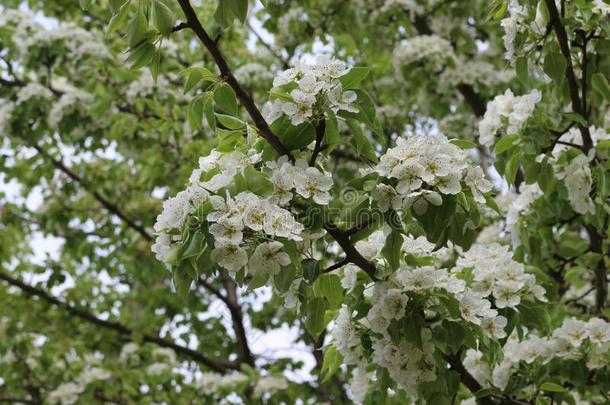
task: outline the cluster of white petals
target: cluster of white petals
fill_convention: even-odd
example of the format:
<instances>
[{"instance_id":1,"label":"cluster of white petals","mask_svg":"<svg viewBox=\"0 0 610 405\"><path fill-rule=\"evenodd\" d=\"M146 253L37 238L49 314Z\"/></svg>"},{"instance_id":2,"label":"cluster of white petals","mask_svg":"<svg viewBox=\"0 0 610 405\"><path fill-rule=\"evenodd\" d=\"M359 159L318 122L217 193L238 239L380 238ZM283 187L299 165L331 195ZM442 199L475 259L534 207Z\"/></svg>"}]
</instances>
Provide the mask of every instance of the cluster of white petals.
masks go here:
<instances>
[{"instance_id":1,"label":"cluster of white petals","mask_svg":"<svg viewBox=\"0 0 610 405\"><path fill-rule=\"evenodd\" d=\"M159 260L168 262L172 248L182 240L182 229L191 213L207 224L207 231L213 240L213 248L210 253L210 260L233 274L248 265L250 273L275 274L291 262L289 256L282 251L284 245L272 238L279 238L300 241L304 226L296 220L292 213L279 205L285 205L292 197L292 190L306 198L312 198L316 203L327 204L330 198L328 191L332 186L330 175L315 168L301 168L303 162L297 161L294 165L283 158L269 164L262 173L253 167L261 160L260 155L252 150L246 153L237 151L222 153L214 150L207 156L200 158L198 168L193 171L187 188L163 202L163 209L154 226L157 237L152 249ZM262 196L250 191L242 191L233 196L227 188L235 182L235 176L243 174L246 169L255 170L262 176L267 176L269 184L273 184L273 193ZM209 205L204 215L198 215L204 203Z\"/></svg>"},{"instance_id":2,"label":"cluster of white petals","mask_svg":"<svg viewBox=\"0 0 610 405\"><path fill-rule=\"evenodd\" d=\"M450 42L440 36L434 35L423 35L410 38L398 46L394 51L394 62L397 72L405 65L415 62L425 62L437 69L443 66L446 60L454 57L453 49Z\"/></svg>"},{"instance_id":3,"label":"cluster of white petals","mask_svg":"<svg viewBox=\"0 0 610 405\"><path fill-rule=\"evenodd\" d=\"M595 213L595 206L590 195L593 183L592 174L589 164L590 158L584 154L580 154L574 158L558 172L555 174L558 178L563 180L568 192L568 199L574 211L580 214Z\"/></svg>"},{"instance_id":4,"label":"cluster of white petals","mask_svg":"<svg viewBox=\"0 0 610 405\"><path fill-rule=\"evenodd\" d=\"M497 133L503 128L508 135L517 134L524 124L531 115L536 105L541 99L541 95L540 91L536 90L522 96L515 96L509 88L504 94L496 96L492 101L488 103L486 112L483 118L479 123L479 140L481 144L490 147L493 145Z\"/></svg>"},{"instance_id":5,"label":"cluster of white petals","mask_svg":"<svg viewBox=\"0 0 610 405\"><path fill-rule=\"evenodd\" d=\"M292 125L298 125L307 121L321 119L328 109L337 112L341 110L351 112L359 111L354 104L357 98L356 92L349 90L344 90L339 78L344 75L350 70L344 62L323 55L319 55L313 64L300 62L293 68L288 69L278 74L273 81L274 88L287 85L290 89L289 100L279 97L266 104L263 112L267 121L272 122L284 115L290 118Z\"/></svg>"},{"instance_id":6,"label":"cluster of white petals","mask_svg":"<svg viewBox=\"0 0 610 405\"><path fill-rule=\"evenodd\" d=\"M520 363L531 364L538 361L543 363L547 363L555 358L574 360L586 359L588 367L591 371L608 365L610 349L610 324L601 318L591 318L587 322L573 318L566 318L560 328L554 330L551 336L541 337L531 333L520 342L516 334L511 335L504 347L504 357L501 363L495 366L491 374L487 374L485 379L481 383L491 383L502 390L508 383L509 378L517 369Z\"/></svg>"},{"instance_id":7,"label":"cluster of white petals","mask_svg":"<svg viewBox=\"0 0 610 405\"><path fill-rule=\"evenodd\" d=\"M385 184L380 184L372 194L373 199L377 201L382 212L391 207L395 209L413 207L414 211L419 214L425 213L429 203L437 206L442 204L442 194L458 194L462 189L462 179L469 186L476 201L482 203L486 201L483 194L492 190L492 184L486 180L481 168L468 165L466 153L443 136L430 136L416 135L405 138L398 138L396 147L389 149L381 158L375 169L379 175L391 179L395 179L397 183L395 187Z\"/></svg>"},{"instance_id":8,"label":"cluster of white petals","mask_svg":"<svg viewBox=\"0 0 610 405\"><path fill-rule=\"evenodd\" d=\"M510 0L508 6L508 16L502 20L500 24L503 28L505 33L503 38L505 49L505 58L512 62L514 58L515 52L514 45L517 34L522 27L523 20L528 15L525 7L519 4L519 0Z\"/></svg>"}]
</instances>

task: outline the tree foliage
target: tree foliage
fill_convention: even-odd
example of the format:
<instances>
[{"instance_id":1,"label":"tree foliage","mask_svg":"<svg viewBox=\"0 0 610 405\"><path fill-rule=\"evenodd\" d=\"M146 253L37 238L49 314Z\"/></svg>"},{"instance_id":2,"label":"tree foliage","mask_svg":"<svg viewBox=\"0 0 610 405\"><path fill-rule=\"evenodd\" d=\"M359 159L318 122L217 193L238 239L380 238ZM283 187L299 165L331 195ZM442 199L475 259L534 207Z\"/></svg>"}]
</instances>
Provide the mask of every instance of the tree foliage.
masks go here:
<instances>
[{"instance_id":1,"label":"tree foliage","mask_svg":"<svg viewBox=\"0 0 610 405\"><path fill-rule=\"evenodd\" d=\"M601 0L463 0L294 0L176 0L37 1L2 0L0 18L0 130L2 134L0 212L0 402L64 404L83 403L258 403L601 404L610 402L610 331L608 303L610 159L610 5ZM288 354L265 351L269 338L289 329Z\"/></svg>"}]
</instances>

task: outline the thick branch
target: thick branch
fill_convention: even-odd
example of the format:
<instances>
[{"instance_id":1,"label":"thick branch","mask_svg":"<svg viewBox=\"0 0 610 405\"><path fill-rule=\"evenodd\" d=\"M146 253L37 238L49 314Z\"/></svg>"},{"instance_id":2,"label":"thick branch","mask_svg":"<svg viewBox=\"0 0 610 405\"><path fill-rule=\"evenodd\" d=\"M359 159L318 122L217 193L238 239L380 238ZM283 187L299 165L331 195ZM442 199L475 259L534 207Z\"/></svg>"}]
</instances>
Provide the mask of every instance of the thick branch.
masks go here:
<instances>
[{"instance_id":1,"label":"thick branch","mask_svg":"<svg viewBox=\"0 0 610 405\"><path fill-rule=\"evenodd\" d=\"M223 302L229 310L232 320L233 329L235 334L239 361L254 366L254 357L250 349L246 332L244 325L242 310L238 300L235 282L224 273L221 278L226 291L226 295L206 280L200 277L198 283Z\"/></svg>"},{"instance_id":2,"label":"thick branch","mask_svg":"<svg viewBox=\"0 0 610 405\"><path fill-rule=\"evenodd\" d=\"M37 144L30 145L35 149L46 159L50 161L53 165L55 167L76 182L93 196L102 206L125 222L128 226L140 234L145 239L148 241L152 241L153 237L146 231L144 227L130 218L117 206L104 197L103 195L96 191L89 190L84 179L69 168L60 160L53 158L50 154Z\"/></svg>"},{"instance_id":3,"label":"thick branch","mask_svg":"<svg viewBox=\"0 0 610 405\"><path fill-rule=\"evenodd\" d=\"M223 277L223 284L225 288L226 294L227 305L231 315L234 332L236 337L238 352L238 356L241 362L244 362L254 367L254 357L250 349L244 323L243 315L241 306L239 304L237 293L237 287L234 281L225 274Z\"/></svg>"},{"instance_id":4,"label":"thick branch","mask_svg":"<svg viewBox=\"0 0 610 405\"><path fill-rule=\"evenodd\" d=\"M594 270L595 280L594 285L596 290L595 309L596 313L600 314L605 307L608 294L607 270L605 264L605 258L603 252L603 238L593 225L586 225L586 229L590 240L590 249L591 251L600 255L599 260Z\"/></svg>"},{"instance_id":5,"label":"thick branch","mask_svg":"<svg viewBox=\"0 0 610 405\"><path fill-rule=\"evenodd\" d=\"M373 281L377 280L375 275L376 269L375 265L362 256L354 246L351 241L348 234L340 229L332 222L324 223L324 229L333 237L343 250L346 256L344 260L348 263L352 263L359 267L368 274Z\"/></svg>"},{"instance_id":6,"label":"thick branch","mask_svg":"<svg viewBox=\"0 0 610 405\"><path fill-rule=\"evenodd\" d=\"M281 155L286 155L292 160L294 160L289 150L284 146L276 135L271 130L258 108L249 94L243 89L234 76L218 47L216 43L207 33L201 24L189 0L177 0L183 10L186 17L188 26L192 29L198 38L210 53L219 69L224 80L232 87L241 103L246 109L259 131L261 136Z\"/></svg>"},{"instance_id":7,"label":"thick branch","mask_svg":"<svg viewBox=\"0 0 610 405\"><path fill-rule=\"evenodd\" d=\"M36 296L52 305L62 308L72 315L103 328L114 331L122 335L132 335L135 331L128 327L120 323L101 319L85 310L64 302L41 289L29 285L0 270L0 279L13 286L18 288L28 295L32 296ZM209 359L201 353L186 347L177 344L169 340L156 336L148 334L142 334L143 341L157 344L159 346L173 349L175 352L200 363L218 372L223 373L230 368L235 368L234 364L229 362Z\"/></svg>"}]
</instances>

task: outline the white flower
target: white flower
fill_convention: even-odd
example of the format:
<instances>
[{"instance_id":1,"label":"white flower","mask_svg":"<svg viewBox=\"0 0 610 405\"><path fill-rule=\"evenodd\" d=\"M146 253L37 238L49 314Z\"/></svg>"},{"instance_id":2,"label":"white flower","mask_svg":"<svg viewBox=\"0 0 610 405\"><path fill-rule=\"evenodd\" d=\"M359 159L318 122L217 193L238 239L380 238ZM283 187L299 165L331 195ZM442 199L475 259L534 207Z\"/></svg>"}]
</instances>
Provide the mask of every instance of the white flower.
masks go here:
<instances>
[{"instance_id":1,"label":"white flower","mask_svg":"<svg viewBox=\"0 0 610 405\"><path fill-rule=\"evenodd\" d=\"M404 316L408 299L407 295L403 294L400 289L390 289L386 291L381 299L380 304L381 312L382 316L388 320L396 319L400 319Z\"/></svg>"},{"instance_id":2,"label":"white flower","mask_svg":"<svg viewBox=\"0 0 610 405\"><path fill-rule=\"evenodd\" d=\"M515 307L520 303L521 299L520 295L517 292L518 288L515 288L515 284L510 282L502 281L498 281L494 286L493 291L493 295L495 299L495 303L498 308Z\"/></svg>"},{"instance_id":3,"label":"white flower","mask_svg":"<svg viewBox=\"0 0 610 405\"><path fill-rule=\"evenodd\" d=\"M481 321L481 327L486 334L490 337L497 339L501 339L507 336L506 335L505 328L507 324L507 319L503 316L493 317L483 318Z\"/></svg>"},{"instance_id":4,"label":"white flower","mask_svg":"<svg viewBox=\"0 0 610 405\"><path fill-rule=\"evenodd\" d=\"M488 147L492 146L494 142L496 134L504 126L504 122L508 123L506 130L506 134L515 134L519 132L523 125L531 115L536 105L541 99L541 95L540 91L536 90L522 96L515 96L509 88L503 95L498 95L487 105L487 109L483 118L479 123L479 139L480 143Z\"/></svg>"},{"instance_id":5,"label":"white flower","mask_svg":"<svg viewBox=\"0 0 610 405\"><path fill-rule=\"evenodd\" d=\"M72 405L78 402L79 396L85 389L85 387L77 383L73 382L70 382L61 384L54 390L49 393L47 398L50 404Z\"/></svg>"},{"instance_id":6,"label":"white flower","mask_svg":"<svg viewBox=\"0 0 610 405\"><path fill-rule=\"evenodd\" d=\"M396 274L395 278L403 287L407 291L414 291L419 292L434 288L436 273L434 267L418 267L420 268L402 270Z\"/></svg>"},{"instance_id":7,"label":"white flower","mask_svg":"<svg viewBox=\"0 0 610 405\"><path fill-rule=\"evenodd\" d=\"M593 3L594 4L593 11L594 11L603 15L603 16L607 16L610 15L610 4L607 3L603 0L594 0Z\"/></svg>"},{"instance_id":8,"label":"white flower","mask_svg":"<svg viewBox=\"0 0 610 405\"><path fill-rule=\"evenodd\" d=\"M164 363L157 362L149 365L146 369L146 373L153 376L157 376L165 373L169 371L170 371L170 367L168 364Z\"/></svg>"},{"instance_id":9,"label":"white flower","mask_svg":"<svg viewBox=\"0 0 610 405\"><path fill-rule=\"evenodd\" d=\"M587 323L588 334L590 341L596 345L600 346L606 343L610 342L610 324L602 319L598 318L591 318Z\"/></svg>"},{"instance_id":10,"label":"white flower","mask_svg":"<svg viewBox=\"0 0 610 405\"><path fill-rule=\"evenodd\" d=\"M446 194L458 194L461 190L460 177L454 174L453 175L449 175L435 178L434 185L436 185L441 193Z\"/></svg>"},{"instance_id":11,"label":"white flower","mask_svg":"<svg viewBox=\"0 0 610 405\"><path fill-rule=\"evenodd\" d=\"M421 215L425 214L428 208L428 203L429 203L435 206L439 206L442 205L442 198L440 194L436 192L429 190L420 191L408 194L403 201L404 208L410 208L412 207L416 214Z\"/></svg>"},{"instance_id":12,"label":"white flower","mask_svg":"<svg viewBox=\"0 0 610 405\"><path fill-rule=\"evenodd\" d=\"M330 195L329 191L333 185L333 181L330 176L313 167L307 167L304 172L300 172L295 180L297 193L305 198L312 198L317 204L326 205L330 202Z\"/></svg>"},{"instance_id":13,"label":"white flower","mask_svg":"<svg viewBox=\"0 0 610 405\"><path fill-rule=\"evenodd\" d=\"M220 266L229 271L235 273L245 266L248 262L248 257L246 251L242 248L240 246L228 244L219 244L211 251L210 258Z\"/></svg>"},{"instance_id":14,"label":"white flower","mask_svg":"<svg viewBox=\"0 0 610 405\"><path fill-rule=\"evenodd\" d=\"M249 261L249 270L253 273L264 272L268 274L278 274L282 266L287 266L291 261L289 255L281 250L284 248L283 244L279 242L274 241L272 242L266 242L257 246Z\"/></svg>"},{"instance_id":15,"label":"white flower","mask_svg":"<svg viewBox=\"0 0 610 405\"><path fill-rule=\"evenodd\" d=\"M100 381L109 379L112 375L110 372L96 367L91 368L87 368L81 372L80 376L78 377L78 381L81 385L85 386L96 381Z\"/></svg>"},{"instance_id":16,"label":"white flower","mask_svg":"<svg viewBox=\"0 0 610 405\"><path fill-rule=\"evenodd\" d=\"M402 205L402 199L394 188L385 184L381 183L376 186L376 188L371 192L371 196L374 201L376 201L380 211L385 212L391 208L395 210L399 210Z\"/></svg>"},{"instance_id":17,"label":"white flower","mask_svg":"<svg viewBox=\"0 0 610 405\"><path fill-rule=\"evenodd\" d=\"M266 394L268 395L272 395L279 391L284 390L288 388L288 384L284 378L277 377L271 376L260 377L253 390L252 394L255 398L259 398Z\"/></svg>"},{"instance_id":18,"label":"white flower","mask_svg":"<svg viewBox=\"0 0 610 405\"><path fill-rule=\"evenodd\" d=\"M331 105L331 109L335 112L342 110L355 113L358 112L358 109L352 105L357 100L357 94L353 91L349 90L347 91L343 91L341 84L338 84L329 91L328 96Z\"/></svg>"},{"instance_id":19,"label":"white flower","mask_svg":"<svg viewBox=\"0 0 610 405\"><path fill-rule=\"evenodd\" d=\"M213 223L209 226L209 232L216 240L222 244L226 244L239 245L243 238L242 227L241 223L238 223L225 220L220 220L219 222Z\"/></svg>"},{"instance_id":20,"label":"white flower","mask_svg":"<svg viewBox=\"0 0 610 405\"><path fill-rule=\"evenodd\" d=\"M485 178L483 171L480 166L472 167L467 169L467 173L464 179L465 183L470 187L475 201L481 204L485 204L485 199L484 194L492 190L492 183Z\"/></svg>"},{"instance_id":21,"label":"white flower","mask_svg":"<svg viewBox=\"0 0 610 405\"><path fill-rule=\"evenodd\" d=\"M489 315L491 305L489 301L483 299L477 295L469 292L466 292L460 301L460 309L462 316L465 320L469 321L477 325L481 325L481 319L478 317L482 316Z\"/></svg>"},{"instance_id":22,"label":"white flower","mask_svg":"<svg viewBox=\"0 0 610 405\"><path fill-rule=\"evenodd\" d=\"M589 333L590 331L585 322L578 320L574 318L570 318L565 320L560 328L556 329L553 333L553 338L564 339L570 342L570 344L578 348L584 340L589 337Z\"/></svg>"},{"instance_id":23,"label":"white flower","mask_svg":"<svg viewBox=\"0 0 610 405\"><path fill-rule=\"evenodd\" d=\"M270 204L263 200L259 200L250 203L247 207L244 214L243 219L244 224L251 229L255 231L261 231L263 228L267 219L268 214L271 208Z\"/></svg>"}]
</instances>

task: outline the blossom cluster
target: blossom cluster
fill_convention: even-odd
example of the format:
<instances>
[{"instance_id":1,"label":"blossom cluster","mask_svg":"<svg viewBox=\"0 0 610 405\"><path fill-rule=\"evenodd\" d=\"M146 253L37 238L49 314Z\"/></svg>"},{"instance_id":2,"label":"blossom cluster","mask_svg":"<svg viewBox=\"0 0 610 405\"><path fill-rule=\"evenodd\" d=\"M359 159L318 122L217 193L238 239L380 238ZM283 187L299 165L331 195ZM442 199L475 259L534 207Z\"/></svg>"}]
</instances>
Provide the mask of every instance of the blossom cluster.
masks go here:
<instances>
[{"instance_id":1,"label":"blossom cluster","mask_svg":"<svg viewBox=\"0 0 610 405\"><path fill-rule=\"evenodd\" d=\"M447 68L439 75L439 85L444 92L453 91L459 84L468 84L473 86L477 89L484 87L490 88L498 83L505 82L511 79L511 74L487 62L476 60L461 60L456 63L456 67Z\"/></svg>"},{"instance_id":2,"label":"blossom cluster","mask_svg":"<svg viewBox=\"0 0 610 405\"><path fill-rule=\"evenodd\" d=\"M593 183L591 170L589 166L590 158L586 155L580 154L574 158L564 167L562 171L557 172L556 175L559 179L563 180L568 192L568 199L574 211L580 214L595 213L595 205L590 195Z\"/></svg>"},{"instance_id":3,"label":"blossom cluster","mask_svg":"<svg viewBox=\"0 0 610 405\"><path fill-rule=\"evenodd\" d=\"M345 62L322 55L317 57L315 63L300 62L294 67L279 73L274 79L273 84L274 88L287 86L290 90L289 101L284 97L279 97L267 104L263 112L267 121L272 122L284 115L290 118L292 125L298 125L309 120L316 121L324 117L328 109L336 113L340 110L351 112L357 112L358 108L354 104L357 98L356 92L349 90L344 90L339 78L350 71Z\"/></svg>"},{"instance_id":4,"label":"blossom cluster","mask_svg":"<svg viewBox=\"0 0 610 405\"><path fill-rule=\"evenodd\" d=\"M284 266L290 264L290 258L283 250L284 244L277 239L301 241L304 227L288 209L284 208L296 195L322 205L328 204L333 183L330 174L313 167L308 167L306 162L300 158L293 164L284 157L270 162L258 170L254 167L261 162L261 155L253 150L244 153L237 151L222 153L214 150L207 156L200 158L198 168L194 170L190 178L188 187L163 203L163 210L157 219L154 228L158 236L152 249L158 259L167 262L171 260L170 252L182 239L182 230L191 214L200 223L205 223L205 229L213 240L213 248L210 253L210 259L221 267L233 273L247 266L250 273L276 274ZM254 171L269 183L271 191L259 195L249 190L238 190L233 196L228 187L234 184L236 176L245 174L246 170Z\"/></svg>"},{"instance_id":5,"label":"blossom cluster","mask_svg":"<svg viewBox=\"0 0 610 405\"><path fill-rule=\"evenodd\" d=\"M68 51L68 60L79 60L84 57L91 57L99 59L106 59L111 55L98 34L74 25L61 22L57 27L47 29L35 19L34 14L12 9L3 10L0 19L0 26L14 26L12 41L26 63L31 62L38 62L37 48L49 49L61 41L62 45L59 49L64 49Z\"/></svg>"},{"instance_id":6,"label":"blossom cluster","mask_svg":"<svg viewBox=\"0 0 610 405\"><path fill-rule=\"evenodd\" d=\"M511 376L522 363L530 365L536 362L545 364L555 358L576 360L581 359L587 359L587 367L591 370L598 369L607 365L610 346L610 324L601 318L592 318L586 322L573 318L566 318L560 328L554 330L551 336L543 337L530 333L523 340L519 341L517 333L512 333L504 347L504 358L498 365L490 365L484 358L481 352L472 349L467 351L464 365L482 385L492 384L501 389L505 388Z\"/></svg>"},{"instance_id":7,"label":"blossom cluster","mask_svg":"<svg viewBox=\"0 0 610 405\"><path fill-rule=\"evenodd\" d=\"M397 71L400 71L401 67L408 64L416 62L426 62L436 69L442 67L447 60L454 57L454 52L450 42L440 36L434 35L423 35L410 38L398 46L394 51L394 61Z\"/></svg>"},{"instance_id":8,"label":"blossom cluster","mask_svg":"<svg viewBox=\"0 0 610 405\"><path fill-rule=\"evenodd\" d=\"M488 103L486 112L483 118L479 123L479 139L481 144L490 147L493 145L496 134L502 129L505 129L507 135L518 133L524 124L531 115L536 105L541 99L541 95L540 91L536 90L522 96L515 96L509 88L504 94L496 96L492 101Z\"/></svg>"},{"instance_id":9,"label":"blossom cluster","mask_svg":"<svg viewBox=\"0 0 610 405\"><path fill-rule=\"evenodd\" d=\"M481 168L469 166L466 153L443 136L429 136L417 135L406 138L398 138L396 147L389 149L381 158L375 170L379 175L397 181L395 187L385 184L378 185L372 196L378 203L381 210L386 210L390 206L396 209L413 207L416 213L421 214L425 213L429 203L437 206L442 204L441 194L458 194L462 189L462 179L470 188L476 201L482 203L486 201L483 194L492 190L492 184L485 179Z\"/></svg>"},{"instance_id":10,"label":"blossom cluster","mask_svg":"<svg viewBox=\"0 0 610 405\"><path fill-rule=\"evenodd\" d=\"M498 309L515 307L523 300L544 300L545 292L532 274L526 273L523 265L513 260L508 248L496 243L486 244L475 244L469 251L459 253L457 260L451 259L459 249L445 248L435 251L435 246L423 237L407 236L403 241L401 251L416 258L426 259L427 265L414 266L403 263L399 270L383 281L377 282L365 289L364 295L371 305L365 316L356 320L347 306L341 307L331 332L335 348L341 353L346 364L354 366L354 376L364 381L368 374L362 372L371 363L386 369L394 381L409 395L416 396L418 382L435 381L437 374L434 359L435 348L431 341L434 329L421 328L421 345L417 346L403 338L399 341L392 334L392 325L404 322L406 317L423 306L425 316L433 316L436 311L433 307L439 294L456 301L462 321L480 329L489 339L501 339L506 337L507 318L499 314ZM369 261L380 265L384 260L381 254L389 229L374 232L366 239L356 243L356 248ZM356 269L345 265L342 285L351 290L354 286ZM360 335L369 330L373 350L369 352L362 346ZM442 263L452 263L456 266L446 269Z\"/></svg>"},{"instance_id":11,"label":"blossom cluster","mask_svg":"<svg viewBox=\"0 0 610 405\"><path fill-rule=\"evenodd\" d=\"M526 9L524 6L520 5L518 0L510 0L507 8L508 16L502 20L500 24L503 28L505 32L503 38L505 50L505 58L510 61L514 60L515 51L514 47L516 36L523 25L523 21L527 15Z\"/></svg>"}]
</instances>

